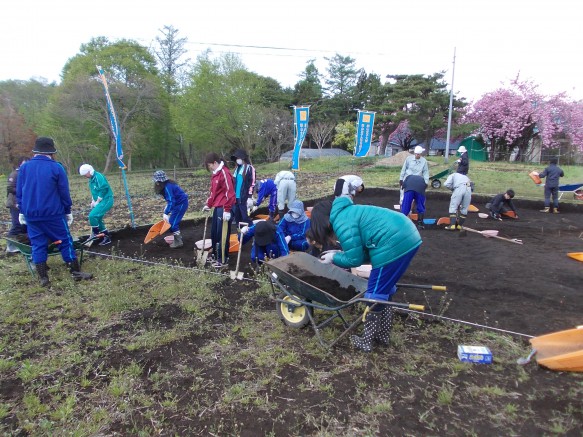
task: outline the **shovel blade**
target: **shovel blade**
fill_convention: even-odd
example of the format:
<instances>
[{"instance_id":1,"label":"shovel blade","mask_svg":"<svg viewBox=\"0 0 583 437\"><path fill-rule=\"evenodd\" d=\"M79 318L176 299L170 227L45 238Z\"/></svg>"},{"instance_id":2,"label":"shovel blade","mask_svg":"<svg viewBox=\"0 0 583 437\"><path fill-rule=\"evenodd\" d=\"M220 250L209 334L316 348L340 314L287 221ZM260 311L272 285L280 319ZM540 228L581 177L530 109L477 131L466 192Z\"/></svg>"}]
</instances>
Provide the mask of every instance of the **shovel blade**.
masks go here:
<instances>
[{"instance_id":1,"label":"shovel blade","mask_svg":"<svg viewBox=\"0 0 583 437\"><path fill-rule=\"evenodd\" d=\"M161 231L161 230L166 222L162 220L151 226L151 227L148 231L143 243L147 244L151 241L156 237L160 235Z\"/></svg>"}]
</instances>

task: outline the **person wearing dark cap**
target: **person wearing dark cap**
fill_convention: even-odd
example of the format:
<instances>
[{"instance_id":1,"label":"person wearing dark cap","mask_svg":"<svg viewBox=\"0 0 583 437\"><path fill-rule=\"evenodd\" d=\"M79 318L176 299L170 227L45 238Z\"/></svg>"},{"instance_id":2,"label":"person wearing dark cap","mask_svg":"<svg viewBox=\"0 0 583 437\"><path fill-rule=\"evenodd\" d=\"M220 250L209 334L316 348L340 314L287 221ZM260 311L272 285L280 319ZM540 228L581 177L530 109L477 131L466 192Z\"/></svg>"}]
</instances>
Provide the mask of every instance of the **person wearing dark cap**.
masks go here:
<instances>
[{"instance_id":1,"label":"person wearing dark cap","mask_svg":"<svg viewBox=\"0 0 583 437\"><path fill-rule=\"evenodd\" d=\"M47 262L48 254L48 243L60 241L57 246L75 281L92 278L92 274L81 272L69 227L73 221L73 216L71 210L72 202L69 189L69 182L64 167L52 158L57 152L53 139L46 137L38 137L33 150L33 158L21 166L17 183L17 191L16 196L20 211L19 220L21 224L27 224L28 232L32 248L32 260L35 265L37 273L40 279L41 286L46 287L50 285Z\"/></svg>"},{"instance_id":2,"label":"person wearing dark cap","mask_svg":"<svg viewBox=\"0 0 583 437\"><path fill-rule=\"evenodd\" d=\"M554 157L550 159L549 164L541 173L533 172L533 173L541 178L547 178L544 187L544 209L540 210L541 212L548 213L559 213L559 178L564 176L564 172L558 165L558 159ZM551 206L551 196L553 205Z\"/></svg>"},{"instance_id":3,"label":"person wearing dark cap","mask_svg":"<svg viewBox=\"0 0 583 437\"><path fill-rule=\"evenodd\" d=\"M92 200L91 201L91 210L88 216L89 223L91 227L91 238L100 234L104 235L99 245L103 246L111 243L110 233L104 223L103 218L108 211L113 207L114 201L113 193L106 177L102 174L94 170L93 166L89 164L82 164L79 169L79 174L87 178Z\"/></svg>"},{"instance_id":4,"label":"person wearing dark cap","mask_svg":"<svg viewBox=\"0 0 583 437\"><path fill-rule=\"evenodd\" d=\"M9 208L11 219L11 227L7 235L19 239L25 237L27 238L27 226L19 223L19 216L20 210L16 200L16 191L19 168L23 164L29 159L27 157L23 157L18 160L18 166L9 174L7 181L7 192L6 207ZM20 251L8 240L6 250L7 253L14 253Z\"/></svg>"},{"instance_id":5,"label":"person wearing dark cap","mask_svg":"<svg viewBox=\"0 0 583 437\"><path fill-rule=\"evenodd\" d=\"M233 176L235 181L235 186L236 202L232 209L235 223L242 223L251 224L252 222L248 216L247 210L253 207L252 195L255 184L255 169L250 163L248 155L246 151L242 149L237 149L231 157L231 160L236 163L236 167L233 172Z\"/></svg>"},{"instance_id":6,"label":"person wearing dark cap","mask_svg":"<svg viewBox=\"0 0 583 437\"><path fill-rule=\"evenodd\" d=\"M242 245L253 239L253 246L251 250L251 258L252 262L260 264L266 261L266 259L272 259L288 255L289 249L283 233L271 219L259 221L258 223L241 229L241 234L243 239Z\"/></svg>"},{"instance_id":7,"label":"person wearing dark cap","mask_svg":"<svg viewBox=\"0 0 583 437\"><path fill-rule=\"evenodd\" d=\"M154 173L152 180L154 181L154 189L155 193L162 196L167 203L163 213L163 219L171 225L170 230L173 233L174 239L170 245L170 248L179 248L183 246L183 241L179 225L184 215L188 208L188 196L176 182L168 178L164 171L159 170Z\"/></svg>"}]
</instances>

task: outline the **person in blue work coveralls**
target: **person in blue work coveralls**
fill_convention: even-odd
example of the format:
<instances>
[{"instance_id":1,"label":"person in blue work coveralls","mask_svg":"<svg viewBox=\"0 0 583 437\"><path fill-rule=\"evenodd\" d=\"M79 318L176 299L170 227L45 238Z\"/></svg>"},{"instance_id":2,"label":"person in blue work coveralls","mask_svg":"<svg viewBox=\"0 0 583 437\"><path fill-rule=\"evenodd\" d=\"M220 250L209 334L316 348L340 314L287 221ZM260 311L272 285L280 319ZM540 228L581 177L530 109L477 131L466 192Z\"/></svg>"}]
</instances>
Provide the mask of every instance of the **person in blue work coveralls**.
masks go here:
<instances>
[{"instance_id":1,"label":"person in blue work coveralls","mask_svg":"<svg viewBox=\"0 0 583 437\"><path fill-rule=\"evenodd\" d=\"M88 218L91 228L91 238L103 233L104 236L99 245L106 245L111 244L111 240L109 232L104 223L103 218L107 212L111 209L114 203L114 197L110 186L105 176L97 171L89 164L82 164L79 169L79 174L87 178L92 199L91 204L91 208Z\"/></svg>"},{"instance_id":2,"label":"person in blue work coveralls","mask_svg":"<svg viewBox=\"0 0 583 437\"><path fill-rule=\"evenodd\" d=\"M315 205L311 213L311 227L310 232L314 240L323 245L338 241L343 250L324 253L320 258L323 263L328 264L332 263L341 268L352 268L370 262L372 268L364 298L389 302L397 289L396 284L408 267L423 241L416 227L410 219L402 214L388 209L369 205L355 205L349 197L338 197L333 201L322 201ZM365 352L371 352L373 340L388 346L393 317L393 308L389 305L376 304L365 314L364 332L362 336L352 336L351 340L354 347ZM374 310L380 306L382 310Z\"/></svg>"},{"instance_id":3,"label":"person in blue work coveralls","mask_svg":"<svg viewBox=\"0 0 583 437\"><path fill-rule=\"evenodd\" d=\"M58 242L57 246L75 281L93 278L92 274L80 271L80 266L75 251L69 227L73 221L73 215L71 211L72 202L70 194L68 177L62 164L54 160L54 156L57 152L53 139L46 137L38 137L32 150L34 157L20 167L16 191L17 202L20 207L19 222L26 225L32 248L32 260L40 280L41 286L46 287L50 286L47 263L49 243Z\"/></svg>"},{"instance_id":4,"label":"person in blue work coveralls","mask_svg":"<svg viewBox=\"0 0 583 437\"><path fill-rule=\"evenodd\" d=\"M188 208L188 196L177 183L169 179L164 171L159 170L154 173L152 180L154 181L154 189L156 193L162 196L167 203L163 213L163 219L171 225L170 229L174 236L174 239L169 248L178 248L183 246L183 241L179 225L184 215Z\"/></svg>"}]
</instances>

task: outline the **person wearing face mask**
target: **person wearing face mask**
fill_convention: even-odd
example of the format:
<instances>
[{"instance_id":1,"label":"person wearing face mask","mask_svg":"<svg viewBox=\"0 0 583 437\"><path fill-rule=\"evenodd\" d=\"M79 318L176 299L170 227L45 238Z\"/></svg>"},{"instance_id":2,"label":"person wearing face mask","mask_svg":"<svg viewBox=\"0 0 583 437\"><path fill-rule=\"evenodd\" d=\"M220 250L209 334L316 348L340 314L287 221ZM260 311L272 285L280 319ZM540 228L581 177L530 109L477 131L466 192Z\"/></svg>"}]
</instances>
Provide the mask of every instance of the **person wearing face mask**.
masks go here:
<instances>
[{"instance_id":1,"label":"person wearing face mask","mask_svg":"<svg viewBox=\"0 0 583 437\"><path fill-rule=\"evenodd\" d=\"M253 208L253 202L252 195L255 184L255 169L250 163L248 155L246 151L242 149L236 149L230 159L237 164L233 172L234 183L236 198L236 202L232 210L235 223L242 223L251 224L252 222L248 216L247 210Z\"/></svg>"},{"instance_id":2,"label":"person wearing face mask","mask_svg":"<svg viewBox=\"0 0 583 437\"><path fill-rule=\"evenodd\" d=\"M310 220L305 213L303 202L297 199L290 204L289 212L284 215L278 226L284 235L290 250L303 251L307 251L310 245L306 237L306 233L310 228Z\"/></svg>"}]
</instances>

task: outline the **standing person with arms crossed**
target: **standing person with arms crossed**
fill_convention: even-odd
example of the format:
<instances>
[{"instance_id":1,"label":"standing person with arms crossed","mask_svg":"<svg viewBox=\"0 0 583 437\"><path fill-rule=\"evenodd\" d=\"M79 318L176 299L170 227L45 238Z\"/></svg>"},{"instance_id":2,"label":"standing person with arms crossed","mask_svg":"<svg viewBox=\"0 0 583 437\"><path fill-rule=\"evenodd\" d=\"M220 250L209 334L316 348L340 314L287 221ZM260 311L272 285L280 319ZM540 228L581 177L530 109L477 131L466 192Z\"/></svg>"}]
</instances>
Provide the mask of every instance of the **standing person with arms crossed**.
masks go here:
<instances>
[{"instance_id":1,"label":"standing person with arms crossed","mask_svg":"<svg viewBox=\"0 0 583 437\"><path fill-rule=\"evenodd\" d=\"M91 204L91 210L88 217L89 223L91 227L91 238L101 233L105 234L99 245L103 246L111 243L111 238L103 220L104 215L111 209L114 203L114 197L110 186L105 176L97 171L89 164L82 164L79 169L79 174L87 178L92 199Z\"/></svg>"},{"instance_id":2,"label":"standing person with arms crossed","mask_svg":"<svg viewBox=\"0 0 583 437\"><path fill-rule=\"evenodd\" d=\"M32 159L21 166L17 183L17 202L20 207L19 220L21 224L27 224L28 232L32 247L32 259L39 277L41 286L46 287L50 285L47 262L48 256L48 243L60 241L57 246L75 281L93 278L92 274L81 272L69 227L73 221L73 215L71 211L72 201L70 195L68 178L62 164L54 160L54 156L57 152L53 139L46 137L38 137L32 151L34 155Z\"/></svg>"},{"instance_id":3,"label":"standing person with arms crossed","mask_svg":"<svg viewBox=\"0 0 583 437\"><path fill-rule=\"evenodd\" d=\"M212 173L211 178L210 194L203 208L203 212L207 212L214 208L211 229L211 234L212 248L214 252L215 260L212 264L214 268L221 268L227 264L227 260L230 236L230 226L232 218L231 212L236 200L233 177L221 157L215 152L206 154L204 163L208 171Z\"/></svg>"}]
</instances>

